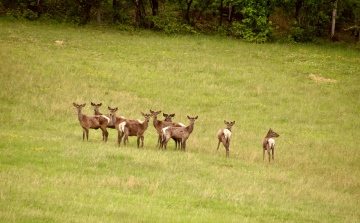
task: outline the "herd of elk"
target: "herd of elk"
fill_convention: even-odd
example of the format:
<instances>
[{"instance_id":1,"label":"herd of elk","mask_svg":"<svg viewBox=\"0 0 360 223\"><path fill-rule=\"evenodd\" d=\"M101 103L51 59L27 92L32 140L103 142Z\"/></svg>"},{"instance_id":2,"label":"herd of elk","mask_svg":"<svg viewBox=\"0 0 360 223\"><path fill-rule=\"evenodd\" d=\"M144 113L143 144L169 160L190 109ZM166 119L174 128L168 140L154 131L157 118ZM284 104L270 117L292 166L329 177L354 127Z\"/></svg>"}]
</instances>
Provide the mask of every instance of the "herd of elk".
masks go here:
<instances>
[{"instance_id":1,"label":"herd of elk","mask_svg":"<svg viewBox=\"0 0 360 223\"><path fill-rule=\"evenodd\" d=\"M87 142L88 140L89 129L96 129L101 128L102 131L103 141L107 142L108 135L107 128L112 128L118 130L118 145L120 146L122 138L124 136L124 146L126 146L126 141L129 142L128 136L137 136L137 147L139 148L141 139L143 148L144 140L144 133L147 129L150 118L153 117L153 124L158 134L158 140L157 145L159 149L163 147L166 149L168 141L172 138L175 142L175 149L177 149L179 144L179 149L184 152L186 146L186 142L193 130L195 121L199 117L197 116L192 118L188 116L187 117L190 121L190 125L186 126L181 123L172 122L172 118L176 115L171 113L170 115L163 113L165 120L161 121L156 117L162 112L157 110L157 112L150 110L150 114L145 114L141 112L145 119L144 121L131 119L128 119L122 116L116 116L116 112L119 108L112 108L108 107L111 115L104 115L98 110L102 103L96 104L91 101L91 104L94 108L95 115L84 115L81 111L83 107L85 107L86 103L81 105L74 103L72 104L78 109L78 117L80 124L83 129L83 142L86 134ZM231 129L235 122L227 122L225 119L224 122L228 128L219 130L217 136L219 141L218 142L217 151L222 143L226 150L226 158L229 158L229 150L231 134ZM269 157L269 164L271 159L270 150L272 151L272 158L274 161L274 156L275 140L271 137L279 137L279 135L270 128L266 136L262 141L263 147L263 162L265 157L265 150L267 150Z\"/></svg>"}]
</instances>

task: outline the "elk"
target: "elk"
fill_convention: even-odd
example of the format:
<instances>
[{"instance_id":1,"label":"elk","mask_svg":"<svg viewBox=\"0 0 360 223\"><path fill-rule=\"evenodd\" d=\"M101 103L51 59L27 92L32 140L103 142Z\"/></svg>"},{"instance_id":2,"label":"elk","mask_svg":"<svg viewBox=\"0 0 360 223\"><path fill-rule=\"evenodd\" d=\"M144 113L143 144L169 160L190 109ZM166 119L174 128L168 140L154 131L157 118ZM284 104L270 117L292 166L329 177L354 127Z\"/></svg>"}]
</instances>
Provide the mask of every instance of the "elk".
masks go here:
<instances>
[{"instance_id":1,"label":"elk","mask_svg":"<svg viewBox=\"0 0 360 223\"><path fill-rule=\"evenodd\" d=\"M184 127L175 127L169 126L162 129L163 139L162 143L166 150L167 142L171 139L169 138L180 139L181 141L181 151L185 152L186 144L186 140L188 139L194 128L194 123L198 116L192 118L188 116L186 117L190 120L190 124L188 126Z\"/></svg>"},{"instance_id":2,"label":"elk","mask_svg":"<svg viewBox=\"0 0 360 223\"><path fill-rule=\"evenodd\" d=\"M161 111L157 111L157 112L150 110L150 112L153 117L153 124L159 135L158 140L157 146L158 144L159 146L159 150L162 146L162 129L169 126L176 127L182 127L186 126L181 123L171 122L165 121L161 121L157 119L157 115L161 113ZM177 148L178 140L174 140L176 144L175 150ZM175 115L174 113L172 117L176 116ZM179 143L179 148L180 146L180 141Z\"/></svg>"},{"instance_id":3,"label":"elk","mask_svg":"<svg viewBox=\"0 0 360 223\"><path fill-rule=\"evenodd\" d=\"M103 114L99 112L99 108L102 104L103 103L96 104L92 102L91 103L91 104L94 108L94 114L97 115L101 115Z\"/></svg>"},{"instance_id":4,"label":"elk","mask_svg":"<svg viewBox=\"0 0 360 223\"><path fill-rule=\"evenodd\" d=\"M141 123L141 121L140 120L126 119L125 117L121 116L116 116L116 111L118 111L118 108L112 108L108 106L108 108L110 111L111 123L113 123L113 129L114 127L117 131L118 129L118 144L120 147L121 140L124 134L123 127L120 126L120 124L127 122L132 123L130 124Z\"/></svg>"},{"instance_id":5,"label":"elk","mask_svg":"<svg viewBox=\"0 0 360 223\"><path fill-rule=\"evenodd\" d=\"M264 160L265 154L265 150L267 150L269 157L269 164L270 162L270 150L272 150L272 158L274 162L274 154L275 140L271 138L274 137L279 137L279 135L270 128L265 138L264 138L262 142L263 146L263 162Z\"/></svg>"},{"instance_id":6,"label":"elk","mask_svg":"<svg viewBox=\"0 0 360 223\"><path fill-rule=\"evenodd\" d=\"M168 122L172 122L172 118L176 115L174 114L170 114L170 115L163 113L164 118L165 117L164 121Z\"/></svg>"},{"instance_id":7,"label":"elk","mask_svg":"<svg viewBox=\"0 0 360 223\"><path fill-rule=\"evenodd\" d=\"M229 158L229 149L231 133L231 129L232 127L235 123L235 121L234 121L230 123L225 120L224 119L224 123L228 126L227 127L226 129L220 129L218 132L217 136L219 140L217 148L218 151L220 144L220 142L222 142L226 150L226 158Z\"/></svg>"},{"instance_id":8,"label":"elk","mask_svg":"<svg viewBox=\"0 0 360 223\"><path fill-rule=\"evenodd\" d=\"M123 133L125 134L124 141L124 146L126 146L126 140L129 141L128 138L128 136L137 136L137 146L139 149L140 140L140 138L142 142L142 146L143 148L144 141L144 137L143 135L146 130L147 129L149 120L152 115L150 114L145 114L141 112L141 113L145 118L145 119L142 123L140 120L140 123L131 123L127 121L126 122L122 122L119 126L119 128L121 128ZM122 136L121 134L121 138L119 140L121 141Z\"/></svg>"},{"instance_id":9,"label":"elk","mask_svg":"<svg viewBox=\"0 0 360 223\"><path fill-rule=\"evenodd\" d=\"M110 120L109 118L103 115L97 115L93 116L89 115L83 115L81 111L84 106L85 108L86 103L82 105L79 105L75 103L72 104L78 109L78 117L81 127L82 125L83 131L83 142L86 134L87 142L88 140L89 129L96 129L101 128L103 137L103 140L105 135L105 142L106 142L108 137L108 133L106 129L107 124L111 121Z\"/></svg>"}]
</instances>

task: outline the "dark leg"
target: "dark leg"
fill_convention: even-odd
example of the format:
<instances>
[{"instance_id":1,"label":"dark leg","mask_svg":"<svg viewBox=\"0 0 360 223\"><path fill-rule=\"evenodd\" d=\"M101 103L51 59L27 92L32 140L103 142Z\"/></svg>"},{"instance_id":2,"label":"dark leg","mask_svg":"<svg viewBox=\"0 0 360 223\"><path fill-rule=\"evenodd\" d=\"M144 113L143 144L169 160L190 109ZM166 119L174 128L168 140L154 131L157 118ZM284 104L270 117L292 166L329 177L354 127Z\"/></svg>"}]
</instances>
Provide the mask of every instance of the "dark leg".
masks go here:
<instances>
[{"instance_id":1,"label":"dark leg","mask_svg":"<svg viewBox=\"0 0 360 223\"><path fill-rule=\"evenodd\" d=\"M272 149L272 158L274 162L274 146Z\"/></svg>"},{"instance_id":2,"label":"dark leg","mask_svg":"<svg viewBox=\"0 0 360 223\"><path fill-rule=\"evenodd\" d=\"M186 142L186 140L182 140L182 143L181 148L183 149L180 149L184 152L185 152Z\"/></svg>"},{"instance_id":3,"label":"dark leg","mask_svg":"<svg viewBox=\"0 0 360 223\"><path fill-rule=\"evenodd\" d=\"M221 142L220 139L218 143L217 150L218 150Z\"/></svg>"},{"instance_id":4,"label":"dark leg","mask_svg":"<svg viewBox=\"0 0 360 223\"><path fill-rule=\"evenodd\" d=\"M144 136L142 134L141 138L142 144L142 148L144 144Z\"/></svg>"},{"instance_id":5,"label":"dark leg","mask_svg":"<svg viewBox=\"0 0 360 223\"><path fill-rule=\"evenodd\" d=\"M85 134L85 128L83 128L83 140L84 142Z\"/></svg>"},{"instance_id":6,"label":"dark leg","mask_svg":"<svg viewBox=\"0 0 360 223\"><path fill-rule=\"evenodd\" d=\"M229 158L229 150L230 149L226 148L226 158Z\"/></svg>"},{"instance_id":7,"label":"dark leg","mask_svg":"<svg viewBox=\"0 0 360 223\"><path fill-rule=\"evenodd\" d=\"M88 129L84 129L86 130L86 136L88 142L88 138L89 130Z\"/></svg>"}]
</instances>

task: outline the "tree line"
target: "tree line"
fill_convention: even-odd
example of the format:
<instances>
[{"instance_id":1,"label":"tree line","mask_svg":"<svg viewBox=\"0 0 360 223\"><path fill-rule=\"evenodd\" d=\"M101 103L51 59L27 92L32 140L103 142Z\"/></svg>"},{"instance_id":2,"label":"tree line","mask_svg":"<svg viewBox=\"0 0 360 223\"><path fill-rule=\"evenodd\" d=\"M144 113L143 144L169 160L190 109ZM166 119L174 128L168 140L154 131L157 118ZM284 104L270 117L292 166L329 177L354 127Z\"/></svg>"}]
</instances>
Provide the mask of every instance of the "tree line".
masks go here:
<instances>
[{"instance_id":1,"label":"tree line","mask_svg":"<svg viewBox=\"0 0 360 223\"><path fill-rule=\"evenodd\" d=\"M160 31L168 34L177 33L214 33L222 35L228 35L243 39L250 42L265 42L277 39L282 39L295 42L311 42L318 38L326 38L336 41L341 40L347 42L359 41L360 15L360 0L0 0L0 15L10 18L32 20L46 20L71 23L80 25L91 24L96 24L100 26L112 26L118 29L131 31L139 28Z\"/></svg>"}]
</instances>

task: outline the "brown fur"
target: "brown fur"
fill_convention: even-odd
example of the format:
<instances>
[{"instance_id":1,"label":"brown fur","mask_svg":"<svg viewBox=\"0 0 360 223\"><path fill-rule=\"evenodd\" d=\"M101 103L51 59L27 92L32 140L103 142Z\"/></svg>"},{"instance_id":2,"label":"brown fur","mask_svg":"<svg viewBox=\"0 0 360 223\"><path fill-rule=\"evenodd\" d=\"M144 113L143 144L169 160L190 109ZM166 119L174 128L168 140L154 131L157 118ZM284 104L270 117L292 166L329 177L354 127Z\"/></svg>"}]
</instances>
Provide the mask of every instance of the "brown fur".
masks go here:
<instances>
[{"instance_id":1,"label":"brown fur","mask_svg":"<svg viewBox=\"0 0 360 223\"><path fill-rule=\"evenodd\" d=\"M269 157L269 164L270 162L270 150L272 150L272 158L274 162L274 147L270 147L269 143L268 142L270 138L275 137L279 137L279 135L270 128L266 136L262 141L263 149L263 162L264 160L265 154L265 150L267 150Z\"/></svg>"},{"instance_id":2,"label":"brown fur","mask_svg":"<svg viewBox=\"0 0 360 223\"><path fill-rule=\"evenodd\" d=\"M86 134L87 142L88 140L89 129L96 129L101 128L101 129L103 133L103 140L105 135L105 142L106 142L108 137L108 133L106 129L106 127L108 123L108 119L107 119L101 115L97 115L93 116L89 115L83 115L81 112L81 110L84 106L85 108L86 103L82 105L79 105L75 103L72 104L78 109L78 117L81 127L82 125L83 131L83 142Z\"/></svg>"},{"instance_id":3,"label":"brown fur","mask_svg":"<svg viewBox=\"0 0 360 223\"><path fill-rule=\"evenodd\" d=\"M170 138L181 139L181 151L185 152L186 145L186 141L189 137L192 132L194 127L194 123L198 116L197 116L194 118L187 116L190 121L190 123L188 126L184 127L171 127L171 126L167 128L163 137L164 138L162 143L163 143L165 149L166 149L167 143L170 139Z\"/></svg>"},{"instance_id":4,"label":"brown fur","mask_svg":"<svg viewBox=\"0 0 360 223\"><path fill-rule=\"evenodd\" d=\"M153 117L153 124L159 135L158 140L157 147L159 144L159 149L163 146L162 143L162 132L161 130L166 127L170 126L177 127L181 127L183 126L175 122L161 121L157 119L157 115L161 113L161 111L157 111L157 112L150 110L150 112ZM177 146L178 142L179 142L179 148L180 146L180 142L174 139L174 140L176 144L175 150L176 148L177 150ZM176 116L175 115L174 113L172 117Z\"/></svg>"},{"instance_id":5,"label":"brown fur","mask_svg":"<svg viewBox=\"0 0 360 223\"><path fill-rule=\"evenodd\" d=\"M114 127L118 132L118 144L120 147L121 140L123 136L124 133L122 131L119 127L120 124L124 122L128 122L132 124L140 123L139 120L129 119L124 118L126 117L120 116L116 116L116 111L118 111L118 108L115 108L113 109L109 107L108 108L110 111L111 123L112 121Z\"/></svg>"},{"instance_id":6,"label":"brown fur","mask_svg":"<svg viewBox=\"0 0 360 223\"><path fill-rule=\"evenodd\" d=\"M230 137L226 139L224 133L225 129L220 129L218 132L217 136L219 140L217 148L218 151L220 144L220 142L222 142L226 150L226 158L229 158L229 149L230 141ZM224 122L227 126L227 128L225 128L231 132L231 129L232 127L235 123L235 121L234 121L230 123L224 120Z\"/></svg>"},{"instance_id":7,"label":"brown fur","mask_svg":"<svg viewBox=\"0 0 360 223\"><path fill-rule=\"evenodd\" d=\"M151 114L147 114L141 113L145 118L144 122L140 123L134 123L126 122L124 129L124 136L125 134L124 141L124 146L126 146L126 139L128 142L128 136L137 136L137 145L139 149L140 140L140 138L142 142L142 146L143 148L144 141L144 137L143 135L146 130L147 129L149 120L152 115ZM120 140L121 142L122 134L121 136Z\"/></svg>"}]
</instances>

